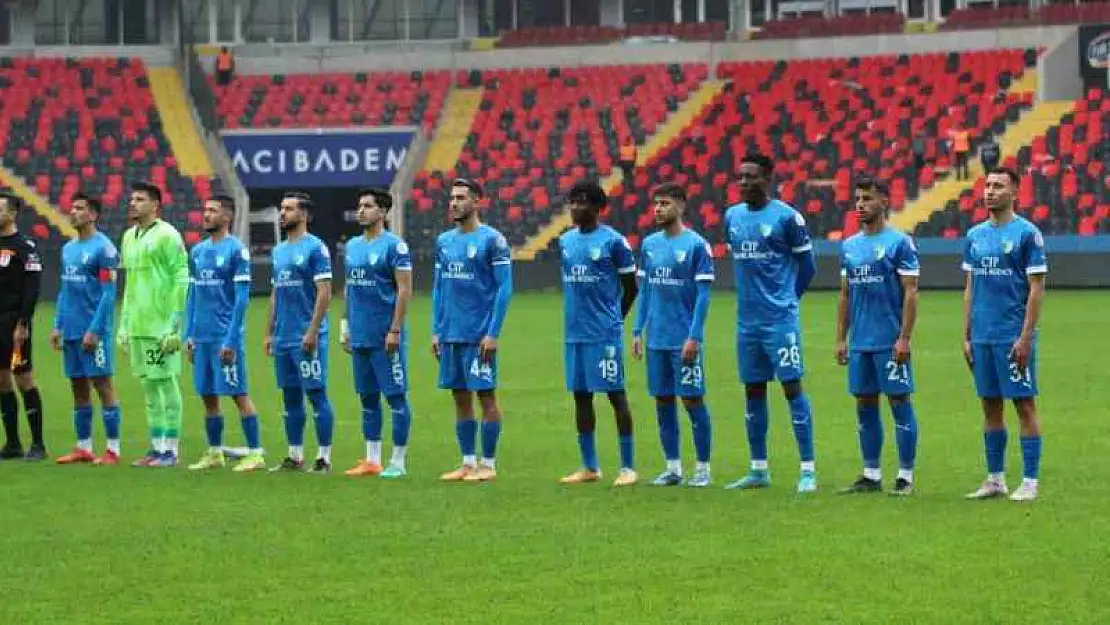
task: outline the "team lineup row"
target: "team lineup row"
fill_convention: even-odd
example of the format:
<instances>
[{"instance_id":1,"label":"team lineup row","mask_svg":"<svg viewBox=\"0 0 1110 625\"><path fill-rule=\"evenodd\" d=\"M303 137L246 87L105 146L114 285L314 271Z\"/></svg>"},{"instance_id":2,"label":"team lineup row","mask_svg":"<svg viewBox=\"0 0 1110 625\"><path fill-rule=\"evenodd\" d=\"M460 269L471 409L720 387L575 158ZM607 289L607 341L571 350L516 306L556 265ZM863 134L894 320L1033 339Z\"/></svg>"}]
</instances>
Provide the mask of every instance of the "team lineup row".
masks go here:
<instances>
[{"instance_id":1,"label":"team lineup row","mask_svg":"<svg viewBox=\"0 0 1110 625\"><path fill-rule=\"evenodd\" d=\"M94 229L100 206L92 198L78 196L69 214L80 235L62 249L63 273L52 343L64 352L65 374L72 381L77 448L57 462L119 463L119 409L111 383L114 351L110 345L117 266L127 272L117 342L143 386L152 448L136 466L176 465L182 414L178 382L184 354L193 364L195 389L205 403L208 450L190 469L222 468L227 460L219 398L234 398L248 446L234 471L263 470L258 418L246 388L243 329L250 282L250 254L228 231L235 208L230 198L217 197L205 204L204 227L211 236L187 253L176 230L157 218L161 192L147 183L134 184L128 214L137 224L124 234L119 256L109 239ZM594 393L606 393L616 418L621 456L615 486L636 484L632 420L624 385L624 321L635 307L632 356L645 360L666 467L652 484L709 486L713 426L706 401L701 348L714 273L711 246L682 222L686 193L676 185L664 184L652 193L657 232L645 238L638 256L619 233L598 221L608 199L597 183L579 183L566 194L575 227L561 237L566 387L573 394L581 467L560 480L569 484L601 480L594 436ZM800 459L798 493L817 490L811 411L805 389L798 306L816 269L804 218L790 206L767 195L774 164L764 156L746 156L737 175L744 202L728 209L723 222L736 278L738 371L746 394L745 419L751 462L749 472L726 488L769 487L767 383L778 379L786 396ZM965 355L985 410L984 445L989 477L968 497L980 499L1005 495L1003 400L1013 400L1020 419L1024 478L1010 499L1031 500L1037 496L1041 439L1036 410L1036 329L1047 269L1043 240L1036 227L1012 212L1017 175L1002 169L990 174L983 194L992 218L969 232L962 268L967 272ZM843 275L837 327L837 358L848 370L850 392L856 397L863 472L844 492L879 492L884 487L879 467L883 434L879 397L886 394L894 420L899 469L890 494L912 494L917 436L910 340L916 318L919 265L913 240L887 225L887 190L883 181L868 179L857 182L856 207L864 230L843 243L840 260ZM461 464L440 480L478 482L494 480L502 414L496 397L498 339L512 298L511 254L504 236L479 221L480 183L458 179L452 186L448 211L457 226L437 238L432 299L432 347L439 364L438 387L452 391ZM405 320L412 291L411 262L406 243L387 229L392 198L385 189L367 189L359 195L357 219L365 234L348 241L344 255L345 313L340 325L340 343L352 356L356 390L361 398L366 455L346 475L405 477L409 424ZM286 239L273 250L273 283L265 342L283 398L288 455L270 471L330 471L333 419L327 392L331 261L327 246L306 230L315 205L307 194L290 191L281 202L280 219ZM679 403L690 417L696 460L692 474L685 476L680 455ZM101 396L108 447L100 457L92 453L92 388ZM306 467L304 439L307 417L305 396L312 406L318 451L315 461ZM388 463L382 458L383 395L391 413L393 450Z\"/></svg>"}]
</instances>

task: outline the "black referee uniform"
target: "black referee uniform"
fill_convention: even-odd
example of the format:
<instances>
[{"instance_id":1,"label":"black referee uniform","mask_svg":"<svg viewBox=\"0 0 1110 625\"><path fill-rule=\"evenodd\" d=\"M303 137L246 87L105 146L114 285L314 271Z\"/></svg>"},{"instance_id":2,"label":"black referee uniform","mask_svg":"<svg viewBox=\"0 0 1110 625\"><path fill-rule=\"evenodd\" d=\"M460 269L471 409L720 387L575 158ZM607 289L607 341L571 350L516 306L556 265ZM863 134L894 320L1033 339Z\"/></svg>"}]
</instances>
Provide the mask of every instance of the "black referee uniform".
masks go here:
<instances>
[{"instance_id":1,"label":"black referee uniform","mask_svg":"<svg viewBox=\"0 0 1110 625\"><path fill-rule=\"evenodd\" d=\"M32 371L32 342L29 338L21 344L16 345L13 334L18 324L25 324L30 336L36 304L39 298L42 263L34 242L31 238L17 231L9 235L0 235L0 367L7 365L16 376ZM24 457L18 429L18 404L13 387L12 391L0 392L0 411L7 442L0 451L0 459ZM23 401L32 437L32 445L27 457L45 456L41 397L36 387L23 391Z\"/></svg>"}]
</instances>

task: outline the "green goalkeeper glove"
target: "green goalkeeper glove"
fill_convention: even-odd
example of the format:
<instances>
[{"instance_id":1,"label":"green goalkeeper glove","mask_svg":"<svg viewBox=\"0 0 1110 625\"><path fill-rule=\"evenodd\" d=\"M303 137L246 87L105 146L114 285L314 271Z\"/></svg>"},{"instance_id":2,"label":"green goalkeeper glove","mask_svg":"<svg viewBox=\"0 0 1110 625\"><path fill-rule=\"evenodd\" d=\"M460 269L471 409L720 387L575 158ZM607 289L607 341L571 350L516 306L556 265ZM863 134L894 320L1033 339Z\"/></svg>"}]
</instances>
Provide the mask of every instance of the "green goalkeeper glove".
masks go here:
<instances>
[{"instance_id":1,"label":"green goalkeeper glove","mask_svg":"<svg viewBox=\"0 0 1110 625\"><path fill-rule=\"evenodd\" d=\"M160 345L164 353L169 354L173 354L180 350L182 344L182 340L180 335L181 317L181 313L174 313L171 319L171 330L161 338Z\"/></svg>"},{"instance_id":2,"label":"green goalkeeper glove","mask_svg":"<svg viewBox=\"0 0 1110 625\"><path fill-rule=\"evenodd\" d=\"M129 354L130 343L131 341L129 333L125 330L120 330L117 334L117 344L120 348L124 354Z\"/></svg>"}]
</instances>

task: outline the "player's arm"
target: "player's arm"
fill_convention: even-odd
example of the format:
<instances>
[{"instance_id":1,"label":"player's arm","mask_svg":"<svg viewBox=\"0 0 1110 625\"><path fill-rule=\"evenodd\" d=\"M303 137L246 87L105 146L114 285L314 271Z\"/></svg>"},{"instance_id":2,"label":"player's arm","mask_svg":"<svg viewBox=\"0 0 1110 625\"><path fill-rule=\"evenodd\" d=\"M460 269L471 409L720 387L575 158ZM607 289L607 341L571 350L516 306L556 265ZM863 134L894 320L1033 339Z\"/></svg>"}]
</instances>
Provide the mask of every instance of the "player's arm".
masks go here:
<instances>
[{"instance_id":1,"label":"player's arm","mask_svg":"<svg viewBox=\"0 0 1110 625\"><path fill-rule=\"evenodd\" d=\"M486 335L495 339L499 337L506 317L513 292L512 273L511 261L507 257L493 262L493 275L496 291L492 316Z\"/></svg>"},{"instance_id":2,"label":"player's arm","mask_svg":"<svg viewBox=\"0 0 1110 625\"><path fill-rule=\"evenodd\" d=\"M847 365L847 339L850 326L849 303L849 290L848 279L845 270L842 268L837 310L836 333L836 348L835 357L839 365Z\"/></svg>"},{"instance_id":3,"label":"player's arm","mask_svg":"<svg viewBox=\"0 0 1110 625\"><path fill-rule=\"evenodd\" d=\"M126 231L121 240L120 253L120 269L124 271L123 296L122 301L119 327L117 331L117 341L126 353L127 345L129 340L130 300L132 288L128 283L125 259L128 248L128 236Z\"/></svg>"},{"instance_id":4,"label":"player's arm","mask_svg":"<svg viewBox=\"0 0 1110 625\"><path fill-rule=\"evenodd\" d=\"M973 364L973 354L971 344L973 285L973 260L971 252L971 237L965 238L963 258L961 268L966 275L963 299L964 317L964 327L963 349L965 360L970 369Z\"/></svg>"},{"instance_id":5,"label":"player's arm","mask_svg":"<svg viewBox=\"0 0 1110 625\"><path fill-rule=\"evenodd\" d=\"M227 333L224 338L224 347L231 348L240 345L243 340L243 333L245 317L249 304L250 299L251 277L249 271L249 260L246 260L247 270L245 275L235 275L234 280L234 291L235 297L232 314Z\"/></svg>"},{"instance_id":6,"label":"player's arm","mask_svg":"<svg viewBox=\"0 0 1110 625\"><path fill-rule=\"evenodd\" d=\"M264 348L268 355L272 355L272 344L275 321L276 299L276 287L272 283L269 297L265 338L264 339Z\"/></svg>"},{"instance_id":7,"label":"player's arm","mask_svg":"<svg viewBox=\"0 0 1110 625\"><path fill-rule=\"evenodd\" d=\"M180 342L180 333L184 330L185 308L190 279L188 254L179 233L173 229L172 234L164 235L159 241L164 274L172 279L172 288L170 294L172 310L169 332L165 339L171 339L162 347L171 353L175 351L172 344Z\"/></svg>"},{"instance_id":8,"label":"player's arm","mask_svg":"<svg viewBox=\"0 0 1110 625\"><path fill-rule=\"evenodd\" d=\"M637 338L641 336L650 320L650 300L652 296L652 290L650 285L647 281L645 272L641 269L635 274L640 277L642 283L638 308L633 327L633 336Z\"/></svg>"},{"instance_id":9,"label":"player's arm","mask_svg":"<svg viewBox=\"0 0 1110 625\"><path fill-rule=\"evenodd\" d=\"M798 267L798 271L794 289L796 296L800 298L807 290L816 274L816 266L812 243L805 221L800 213L795 212L792 218L785 222L784 228L792 255Z\"/></svg>"},{"instance_id":10,"label":"player's arm","mask_svg":"<svg viewBox=\"0 0 1110 625\"><path fill-rule=\"evenodd\" d=\"M33 247L33 243L28 240L26 246L23 271L22 300L17 323L28 329L33 319L40 293L42 266L37 250Z\"/></svg>"},{"instance_id":11,"label":"player's arm","mask_svg":"<svg viewBox=\"0 0 1110 625\"><path fill-rule=\"evenodd\" d=\"M186 297L185 308L185 329L183 337L186 343L192 339L194 332L194 326L195 314L194 310L196 285L195 284L196 275L194 258L191 252L188 257L189 280Z\"/></svg>"},{"instance_id":12,"label":"player's arm","mask_svg":"<svg viewBox=\"0 0 1110 625\"><path fill-rule=\"evenodd\" d=\"M412 295L412 267L407 245L401 241L394 249L393 261L394 273L394 279L396 287L396 299L389 331L390 336L399 338L404 325Z\"/></svg>"},{"instance_id":13,"label":"player's arm","mask_svg":"<svg viewBox=\"0 0 1110 625\"><path fill-rule=\"evenodd\" d=\"M313 274L313 280L316 287L316 294L313 313L302 341L302 347L306 352L315 353L318 346L319 331L327 314L330 305L332 292L332 271L329 252L322 242L319 247L312 252L310 261Z\"/></svg>"},{"instance_id":14,"label":"player's arm","mask_svg":"<svg viewBox=\"0 0 1110 625\"><path fill-rule=\"evenodd\" d=\"M438 248L434 260L432 290L432 333L435 338L441 335L443 320L441 301L441 285L442 263Z\"/></svg>"},{"instance_id":15,"label":"player's arm","mask_svg":"<svg viewBox=\"0 0 1110 625\"><path fill-rule=\"evenodd\" d=\"M920 265L916 249L911 239L907 238L899 248L896 271L899 276L903 289L903 312L901 322L901 330L894 347L894 357L896 362L903 364L909 360L910 354L910 343L917 316L919 293L919 286Z\"/></svg>"},{"instance_id":16,"label":"player's arm","mask_svg":"<svg viewBox=\"0 0 1110 625\"><path fill-rule=\"evenodd\" d=\"M613 264L617 268L622 289L621 310L622 318L626 318L631 311L637 297L639 289L636 278L636 263L634 254L626 238L621 236L621 240L612 242L612 250Z\"/></svg>"},{"instance_id":17,"label":"player's arm","mask_svg":"<svg viewBox=\"0 0 1110 625\"><path fill-rule=\"evenodd\" d=\"M694 278L697 289L693 313L688 333L688 341L694 341L699 344L704 343L704 331L711 300L711 286L715 279L715 271L711 249L707 242L703 246L694 247L693 255L697 263L697 269Z\"/></svg>"},{"instance_id":18,"label":"player's arm","mask_svg":"<svg viewBox=\"0 0 1110 625\"><path fill-rule=\"evenodd\" d=\"M101 293L94 316L87 332L92 334L102 339L108 335L114 314L117 292L116 260L118 257L113 250L109 250L107 254L102 250L100 264L97 274L97 279L101 286Z\"/></svg>"},{"instance_id":19,"label":"player's arm","mask_svg":"<svg viewBox=\"0 0 1110 625\"><path fill-rule=\"evenodd\" d=\"M1020 336L1012 351L1012 357L1020 369L1026 368L1032 347L1035 331L1039 322L1045 291L1045 277L1048 271L1043 239L1039 232L1026 236L1024 241L1025 253L1025 271L1029 285L1029 292L1026 302L1026 311Z\"/></svg>"}]
</instances>

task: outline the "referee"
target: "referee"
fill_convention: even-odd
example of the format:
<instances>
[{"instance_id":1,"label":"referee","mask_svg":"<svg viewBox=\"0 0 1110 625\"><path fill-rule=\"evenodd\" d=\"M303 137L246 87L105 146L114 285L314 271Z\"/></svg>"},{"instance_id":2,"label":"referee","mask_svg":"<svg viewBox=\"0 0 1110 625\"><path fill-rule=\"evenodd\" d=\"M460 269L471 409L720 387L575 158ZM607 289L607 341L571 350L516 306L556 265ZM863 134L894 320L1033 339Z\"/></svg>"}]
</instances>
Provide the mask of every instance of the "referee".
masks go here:
<instances>
[{"instance_id":1,"label":"referee","mask_svg":"<svg viewBox=\"0 0 1110 625\"><path fill-rule=\"evenodd\" d=\"M17 230L16 219L24 203L17 195L6 189L0 191L0 413L7 442L0 451L0 459L25 458L29 460L43 460L46 456L43 432L42 401L32 373L32 322L39 293L42 265L34 241ZM33 442L25 454L19 437L18 418L18 404L14 390L17 385L20 390Z\"/></svg>"}]
</instances>

